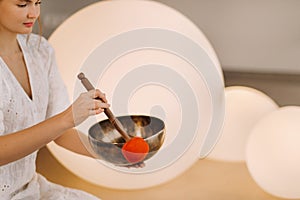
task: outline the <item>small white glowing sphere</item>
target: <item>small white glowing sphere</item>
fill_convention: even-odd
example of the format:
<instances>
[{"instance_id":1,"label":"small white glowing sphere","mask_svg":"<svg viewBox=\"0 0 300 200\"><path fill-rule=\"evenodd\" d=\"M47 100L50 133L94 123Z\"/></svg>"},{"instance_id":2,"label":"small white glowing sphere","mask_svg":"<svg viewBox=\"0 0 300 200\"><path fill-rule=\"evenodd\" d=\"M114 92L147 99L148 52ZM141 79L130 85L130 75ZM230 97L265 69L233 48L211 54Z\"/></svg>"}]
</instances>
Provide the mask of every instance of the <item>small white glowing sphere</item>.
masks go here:
<instances>
[{"instance_id":1,"label":"small white glowing sphere","mask_svg":"<svg viewBox=\"0 0 300 200\"><path fill-rule=\"evenodd\" d=\"M248 140L246 148L246 163L251 175L256 182L262 189L271 194L283 198L296 199L300 199L300 128L300 107L292 106L286 106L288 107L283 107L269 114L263 118L255 125Z\"/></svg>"},{"instance_id":2,"label":"small white glowing sphere","mask_svg":"<svg viewBox=\"0 0 300 200\"><path fill-rule=\"evenodd\" d=\"M218 142L208 157L208 158L218 160L236 162L240 162L245 161L245 147L247 139L252 128L258 120L270 112L278 109L278 105L268 96L260 91L249 87L241 86L232 86L225 88L225 120L222 134Z\"/></svg>"}]
</instances>

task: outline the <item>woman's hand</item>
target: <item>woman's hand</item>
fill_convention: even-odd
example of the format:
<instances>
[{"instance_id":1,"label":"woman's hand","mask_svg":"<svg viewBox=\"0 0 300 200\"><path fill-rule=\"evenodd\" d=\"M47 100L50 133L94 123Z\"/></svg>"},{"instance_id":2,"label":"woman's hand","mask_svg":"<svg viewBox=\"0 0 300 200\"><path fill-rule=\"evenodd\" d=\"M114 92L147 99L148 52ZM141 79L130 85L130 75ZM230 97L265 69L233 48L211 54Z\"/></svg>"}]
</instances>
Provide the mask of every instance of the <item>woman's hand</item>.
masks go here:
<instances>
[{"instance_id":1,"label":"woman's hand","mask_svg":"<svg viewBox=\"0 0 300 200\"><path fill-rule=\"evenodd\" d=\"M85 120L90 116L99 114L104 111L104 109L109 107L110 106L107 102L107 100L104 93L97 89L80 94L80 95L74 102L66 111L68 114L68 119L71 124L72 122L72 126L76 126L83 122Z\"/></svg>"}]
</instances>

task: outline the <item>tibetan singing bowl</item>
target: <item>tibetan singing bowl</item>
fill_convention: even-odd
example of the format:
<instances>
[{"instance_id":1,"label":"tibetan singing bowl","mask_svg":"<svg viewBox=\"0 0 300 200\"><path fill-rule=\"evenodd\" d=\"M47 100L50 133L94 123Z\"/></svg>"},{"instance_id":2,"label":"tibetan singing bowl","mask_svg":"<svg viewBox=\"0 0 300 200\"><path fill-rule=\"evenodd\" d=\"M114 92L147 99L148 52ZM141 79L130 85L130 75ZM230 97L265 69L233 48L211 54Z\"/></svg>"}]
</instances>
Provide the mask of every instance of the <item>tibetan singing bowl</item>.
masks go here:
<instances>
[{"instance_id":1,"label":"tibetan singing bowl","mask_svg":"<svg viewBox=\"0 0 300 200\"><path fill-rule=\"evenodd\" d=\"M133 164L128 162L125 158L122 153L122 148L125 143L125 141L111 123L108 119L99 122L93 125L89 130L88 138L91 146L97 159L103 160L118 166L127 166ZM155 117L140 115L132 115L128 116L121 116L116 118L120 121L128 135L132 137L141 137L148 143L149 147L149 151L147 155L143 161L147 160L157 153L164 141L165 135L165 125L163 121Z\"/></svg>"}]
</instances>

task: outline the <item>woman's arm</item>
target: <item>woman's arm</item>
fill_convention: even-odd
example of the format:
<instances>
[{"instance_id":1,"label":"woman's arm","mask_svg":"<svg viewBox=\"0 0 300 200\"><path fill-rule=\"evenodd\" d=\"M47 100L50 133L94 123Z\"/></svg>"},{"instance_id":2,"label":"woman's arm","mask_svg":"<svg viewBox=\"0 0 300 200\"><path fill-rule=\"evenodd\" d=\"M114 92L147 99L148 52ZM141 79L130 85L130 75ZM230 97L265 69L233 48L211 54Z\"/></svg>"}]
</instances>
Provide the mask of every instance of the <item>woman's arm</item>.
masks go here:
<instances>
[{"instance_id":1,"label":"woman's arm","mask_svg":"<svg viewBox=\"0 0 300 200\"><path fill-rule=\"evenodd\" d=\"M69 150L79 154L91 157L93 157L88 151L81 140L79 134L84 134L79 132L74 128L72 128L63 133L62 135L55 140L55 143Z\"/></svg>"},{"instance_id":2,"label":"woman's arm","mask_svg":"<svg viewBox=\"0 0 300 200\"><path fill-rule=\"evenodd\" d=\"M93 90L85 93L82 93L70 107L61 113L42 122L29 128L13 133L2 136L0 136L0 166L15 161L28 155L44 146L51 141L56 139L69 129L79 124L85 120L89 116L98 114L102 112L104 108L108 108L109 104L99 101L94 98L105 98L104 94L97 90Z\"/></svg>"},{"instance_id":3,"label":"woman's arm","mask_svg":"<svg viewBox=\"0 0 300 200\"><path fill-rule=\"evenodd\" d=\"M0 165L4 165L22 158L32 153L58 137L66 130L71 127L70 124L66 123L65 117L66 113L62 113L55 116L43 122L29 128L10 134L5 135L0 137Z\"/></svg>"}]
</instances>

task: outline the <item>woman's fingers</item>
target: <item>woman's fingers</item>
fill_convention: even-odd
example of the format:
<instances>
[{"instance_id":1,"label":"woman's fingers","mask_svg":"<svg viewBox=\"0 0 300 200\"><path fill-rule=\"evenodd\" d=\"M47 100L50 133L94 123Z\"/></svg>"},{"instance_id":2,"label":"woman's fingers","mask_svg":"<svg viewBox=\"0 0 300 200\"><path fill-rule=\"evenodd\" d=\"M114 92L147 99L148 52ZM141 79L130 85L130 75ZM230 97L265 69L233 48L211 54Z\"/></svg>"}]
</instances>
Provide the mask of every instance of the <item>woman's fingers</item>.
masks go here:
<instances>
[{"instance_id":1,"label":"woman's fingers","mask_svg":"<svg viewBox=\"0 0 300 200\"><path fill-rule=\"evenodd\" d=\"M105 103L102 103L96 102L94 107L90 109L89 110L89 114L90 116L99 114L103 112L104 112L105 108L109 108L109 104Z\"/></svg>"},{"instance_id":2,"label":"woman's fingers","mask_svg":"<svg viewBox=\"0 0 300 200\"><path fill-rule=\"evenodd\" d=\"M103 108L99 108L97 109L89 110L89 116L91 116L99 114L102 112L104 112L104 109Z\"/></svg>"},{"instance_id":3,"label":"woman's fingers","mask_svg":"<svg viewBox=\"0 0 300 200\"><path fill-rule=\"evenodd\" d=\"M91 107L88 109L93 110L101 110L99 111L103 112L105 108L109 108L110 106L110 104L106 103L103 102L99 100L93 99L93 103L90 104Z\"/></svg>"},{"instance_id":4,"label":"woman's fingers","mask_svg":"<svg viewBox=\"0 0 300 200\"><path fill-rule=\"evenodd\" d=\"M109 108L110 106L111 105L107 103L107 100L104 93L97 89L96 89L88 92L88 94L92 100L93 102L89 104L89 115L94 115L99 114L104 111L105 108ZM100 98L101 100L97 99Z\"/></svg>"},{"instance_id":5,"label":"woman's fingers","mask_svg":"<svg viewBox=\"0 0 300 200\"><path fill-rule=\"evenodd\" d=\"M103 94L100 90L95 89L97 90L92 90L88 92L82 93L76 100L73 104L72 109L73 107L73 120L76 125L80 124L83 121L89 116L96 115L102 113L105 109L110 107L109 103L108 105L104 92ZM101 98L102 100L98 99Z\"/></svg>"},{"instance_id":6,"label":"woman's fingers","mask_svg":"<svg viewBox=\"0 0 300 200\"><path fill-rule=\"evenodd\" d=\"M94 89L96 90L92 90L87 93L91 96L90 97L94 99L99 98L104 102L107 103L107 101L105 93L103 93L98 89Z\"/></svg>"}]
</instances>

